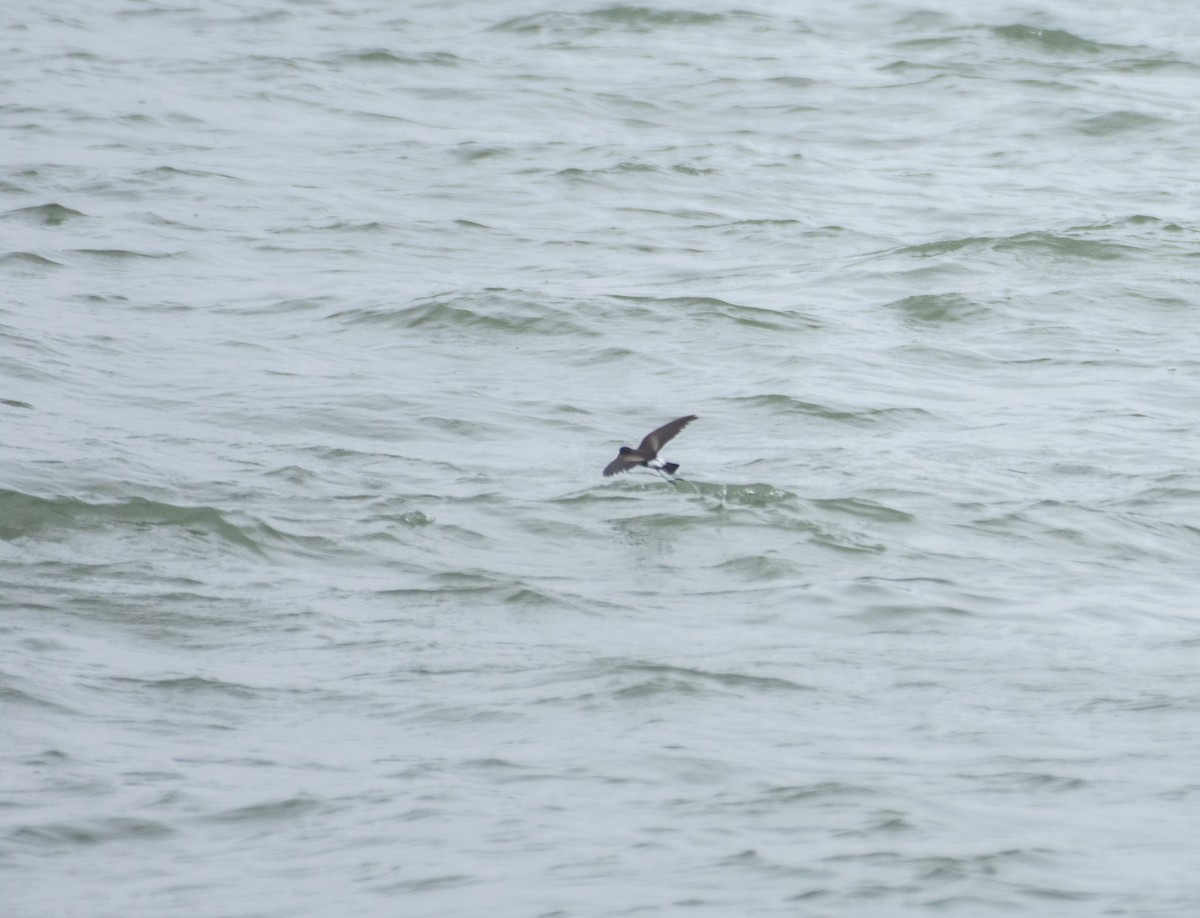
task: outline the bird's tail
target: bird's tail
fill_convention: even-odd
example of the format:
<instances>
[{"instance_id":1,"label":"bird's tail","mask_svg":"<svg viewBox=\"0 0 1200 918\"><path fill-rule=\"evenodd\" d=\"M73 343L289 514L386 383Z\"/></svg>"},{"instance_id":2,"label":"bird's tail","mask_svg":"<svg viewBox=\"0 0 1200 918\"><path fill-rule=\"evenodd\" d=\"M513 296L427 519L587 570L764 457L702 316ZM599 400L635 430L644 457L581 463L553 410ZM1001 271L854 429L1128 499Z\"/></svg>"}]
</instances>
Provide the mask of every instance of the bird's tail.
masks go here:
<instances>
[{"instance_id":1,"label":"bird's tail","mask_svg":"<svg viewBox=\"0 0 1200 918\"><path fill-rule=\"evenodd\" d=\"M675 463L664 463L661 469L667 473L667 474L674 475L676 471L679 467L679 464Z\"/></svg>"}]
</instances>

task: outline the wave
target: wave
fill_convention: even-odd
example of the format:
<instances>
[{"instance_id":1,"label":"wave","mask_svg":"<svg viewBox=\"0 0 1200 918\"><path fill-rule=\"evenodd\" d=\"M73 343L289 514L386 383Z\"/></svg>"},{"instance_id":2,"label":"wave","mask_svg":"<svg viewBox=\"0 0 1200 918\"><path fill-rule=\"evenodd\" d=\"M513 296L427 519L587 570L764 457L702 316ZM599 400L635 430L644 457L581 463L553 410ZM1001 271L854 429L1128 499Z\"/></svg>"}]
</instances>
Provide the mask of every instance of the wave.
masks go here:
<instances>
[{"instance_id":1,"label":"wave","mask_svg":"<svg viewBox=\"0 0 1200 918\"><path fill-rule=\"evenodd\" d=\"M682 666L648 660L621 658L599 658L581 667L568 667L553 674L544 684L581 683L588 685L586 698L605 697L615 700L640 700L652 697L689 696L706 694L743 695L750 693L788 693L813 691L812 686L788 678L725 670L711 670L693 666ZM604 683L604 688L597 687L597 682Z\"/></svg>"},{"instance_id":2,"label":"wave","mask_svg":"<svg viewBox=\"0 0 1200 918\"><path fill-rule=\"evenodd\" d=\"M773 330L795 329L799 323L809 327L816 327L816 322L795 312L783 312L767 308L735 303L712 297L661 297L617 295L609 299L619 304L632 304L643 308L649 313L674 319L681 318L690 322L703 321L731 322L736 325Z\"/></svg>"},{"instance_id":3,"label":"wave","mask_svg":"<svg viewBox=\"0 0 1200 918\"><path fill-rule=\"evenodd\" d=\"M615 28L636 31L677 27L718 26L735 19L760 19L758 15L751 12L738 10L722 13L713 13L682 9L668 9L631 5L615 5L578 13L553 11L513 17L491 27L489 31L522 33L561 32L580 32L586 34L610 31Z\"/></svg>"},{"instance_id":4,"label":"wave","mask_svg":"<svg viewBox=\"0 0 1200 918\"><path fill-rule=\"evenodd\" d=\"M935 258L964 251L987 251L1041 255L1062 258L1097 260L1112 260L1140 254L1139 247L1107 240L1091 239L1069 230L1064 232L1032 231L1002 237L970 236L904 246L881 254L888 255L901 255L919 258Z\"/></svg>"},{"instance_id":5,"label":"wave","mask_svg":"<svg viewBox=\"0 0 1200 918\"><path fill-rule=\"evenodd\" d=\"M0 220L14 220L36 225L51 226L57 226L72 220L85 217L86 215L74 209L55 203L46 204L15 209L0 214Z\"/></svg>"},{"instance_id":6,"label":"wave","mask_svg":"<svg viewBox=\"0 0 1200 918\"><path fill-rule=\"evenodd\" d=\"M910 322L931 325L960 322L987 315L989 311L985 305L960 294L951 292L936 294L919 294L906 297L888 304L885 308L894 310Z\"/></svg>"},{"instance_id":7,"label":"wave","mask_svg":"<svg viewBox=\"0 0 1200 918\"><path fill-rule=\"evenodd\" d=\"M82 531L120 527L139 529L160 526L178 527L191 533L217 537L227 543L259 554L263 552L262 535L277 532L264 523L258 521L245 525L234 524L222 511L206 506L191 507L174 505L137 497L114 503L92 503L71 497L43 498L11 490L0 490L0 539L14 541L66 530Z\"/></svg>"},{"instance_id":8,"label":"wave","mask_svg":"<svg viewBox=\"0 0 1200 918\"><path fill-rule=\"evenodd\" d=\"M834 407L828 404L813 402L778 393L770 393L753 396L734 397L723 400L739 410L743 409L760 410L772 415L799 415L833 421L846 422L862 426L873 426L899 419L903 420L929 416L929 412L923 409L906 407L891 407L856 409Z\"/></svg>"},{"instance_id":9,"label":"wave","mask_svg":"<svg viewBox=\"0 0 1200 918\"><path fill-rule=\"evenodd\" d=\"M495 333L512 335L591 336L598 334L575 319L571 311L548 304L536 295L524 295L518 291L497 291L461 294L445 294L419 301L409 306L361 308L335 313L328 318L349 325L381 325L395 328L489 335Z\"/></svg>"},{"instance_id":10,"label":"wave","mask_svg":"<svg viewBox=\"0 0 1200 918\"><path fill-rule=\"evenodd\" d=\"M1098 54L1111 47L1088 40L1067 31L1055 29L1046 29L1020 24L991 27L992 34L1008 42L1049 52L1076 54Z\"/></svg>"},{"instance_id":11,"label":"wave","mask_svg":"<svg viewBox=\"0 0 1200 918\"><path fill-rule=\"evenodd\" d=\"M0 254L0 264L8 268L15 268L19 273L21 268L56 268L63 267L63 264L33 252L16 251Z\"/></svg>"},{"instance_id":12,"label":"wave","mask_svg":"<svg viewBox=\"0 0 1200 918\"><path fill-rule=\"evenodd\" d=\"M119 261L147 259L151 260L177 258L183 253L169 252L143 252L124 249L103 249L81 248L72 250L73 254L89 256L95 258Z\"/></svg>"},{"instance_id":13,"label":"wave","mask_svg":"<svg viewBox=\"0 0 1200 918\"><path fill-rule=\"evenodd\" d=\"M339 53L333 61L339 64L395 65L408 66L458 66L463 63L463 59L452 53L444 51L407 53L388 48L369 48L351 52Z\"/></svg>"},{"instance_id":14,"label":"wave","mask_svg":"<svg viewBox=\"0 0 1200 918\"><path fill-rule=\"evenodd\" d=\"M13 838L22 842L44 843L60 850L63 843L72 843L80 845L92 845L112 841L140 840L158 838L172 834L172 829L159 821L125 817L108 817L99 819L66 822L62 821L20 825L11 833Z\"/></svg>"}]
</instances>

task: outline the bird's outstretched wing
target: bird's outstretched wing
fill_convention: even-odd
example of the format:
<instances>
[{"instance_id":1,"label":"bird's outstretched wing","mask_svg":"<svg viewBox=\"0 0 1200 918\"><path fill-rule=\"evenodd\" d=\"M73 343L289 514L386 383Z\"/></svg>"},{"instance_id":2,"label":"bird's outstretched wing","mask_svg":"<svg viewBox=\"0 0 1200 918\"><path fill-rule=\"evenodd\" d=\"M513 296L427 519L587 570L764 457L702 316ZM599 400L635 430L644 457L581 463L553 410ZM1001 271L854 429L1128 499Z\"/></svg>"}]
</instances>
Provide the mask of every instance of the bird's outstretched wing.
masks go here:
<instances>
[{"instance_id":1,"label":"bird's outstretched wing","mask_svg":"<svg viewBox=\"0 0 1200 918\"><path fill-rule=\"evenodd\" d=\"M653 431L644 438L638 448L639 452L651 455L656 454L662 447L679 433L690 422L698 418L694 415L689 415L672 421Z\"/></svg>"},{"instance_id":2,"label":"bird's outstretched wing","mask_svg":"<svg viewBox=\"0 0 1200 918\"><path fill-rule=\"evenodd\" d=\"M633 451L620 453L603 471L603 476L608 477L620 473L625 472L639 465L644 461L644 457L633 452Z\"/></svg>"}]
</instances>

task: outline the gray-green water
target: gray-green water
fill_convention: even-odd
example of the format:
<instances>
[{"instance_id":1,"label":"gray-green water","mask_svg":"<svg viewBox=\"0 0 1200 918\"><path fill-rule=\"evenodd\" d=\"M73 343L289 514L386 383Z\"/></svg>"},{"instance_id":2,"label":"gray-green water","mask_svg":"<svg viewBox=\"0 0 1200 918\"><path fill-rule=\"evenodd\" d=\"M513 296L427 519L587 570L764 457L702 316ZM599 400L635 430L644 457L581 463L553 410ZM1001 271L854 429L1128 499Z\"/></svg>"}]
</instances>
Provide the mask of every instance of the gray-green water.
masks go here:
<instances>
[{"instance_id":1,"label":"gray-green water","mask_svg":"<svg viewBox=\"0 0 1200 918\"><path fill-rule=\"evenodd\" d=\"M0 367L0 878L6 917L613 916L1196 915L1200 616L1197 612L1200 200L1200 9L1177 3L600 2L97 2L3 12ZM666 451L686 479L673 489L648 473L601 479L617 447L687 412L701 416Z\"/></svg>"}]
</instances>

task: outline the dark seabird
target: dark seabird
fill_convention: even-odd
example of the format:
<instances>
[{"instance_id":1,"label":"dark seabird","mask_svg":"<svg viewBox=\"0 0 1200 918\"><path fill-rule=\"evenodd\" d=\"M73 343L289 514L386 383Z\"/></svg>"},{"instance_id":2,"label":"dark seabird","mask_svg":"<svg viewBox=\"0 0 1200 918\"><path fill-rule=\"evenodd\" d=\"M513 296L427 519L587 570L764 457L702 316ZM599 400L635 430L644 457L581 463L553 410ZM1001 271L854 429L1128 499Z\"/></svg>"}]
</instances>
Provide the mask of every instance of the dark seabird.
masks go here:
<instances>
[{"instance_id":1,"label":"dark seabird","mask_svg":"<svg viewBox=\"0 0 1200 918\"><path fill-rule=\"evenodd\" d=\"M676 463L667 463L657 458L658 451L692 421L698 418L694 415L689 415L672 421L653 431L644 438L636 450L626 446L620 447L619 454L603 471L603 475L607 477L639 467L648 467L660 473L664 472L668 475L673 475L680 465Z\"/></svg>"}]
</instances>

